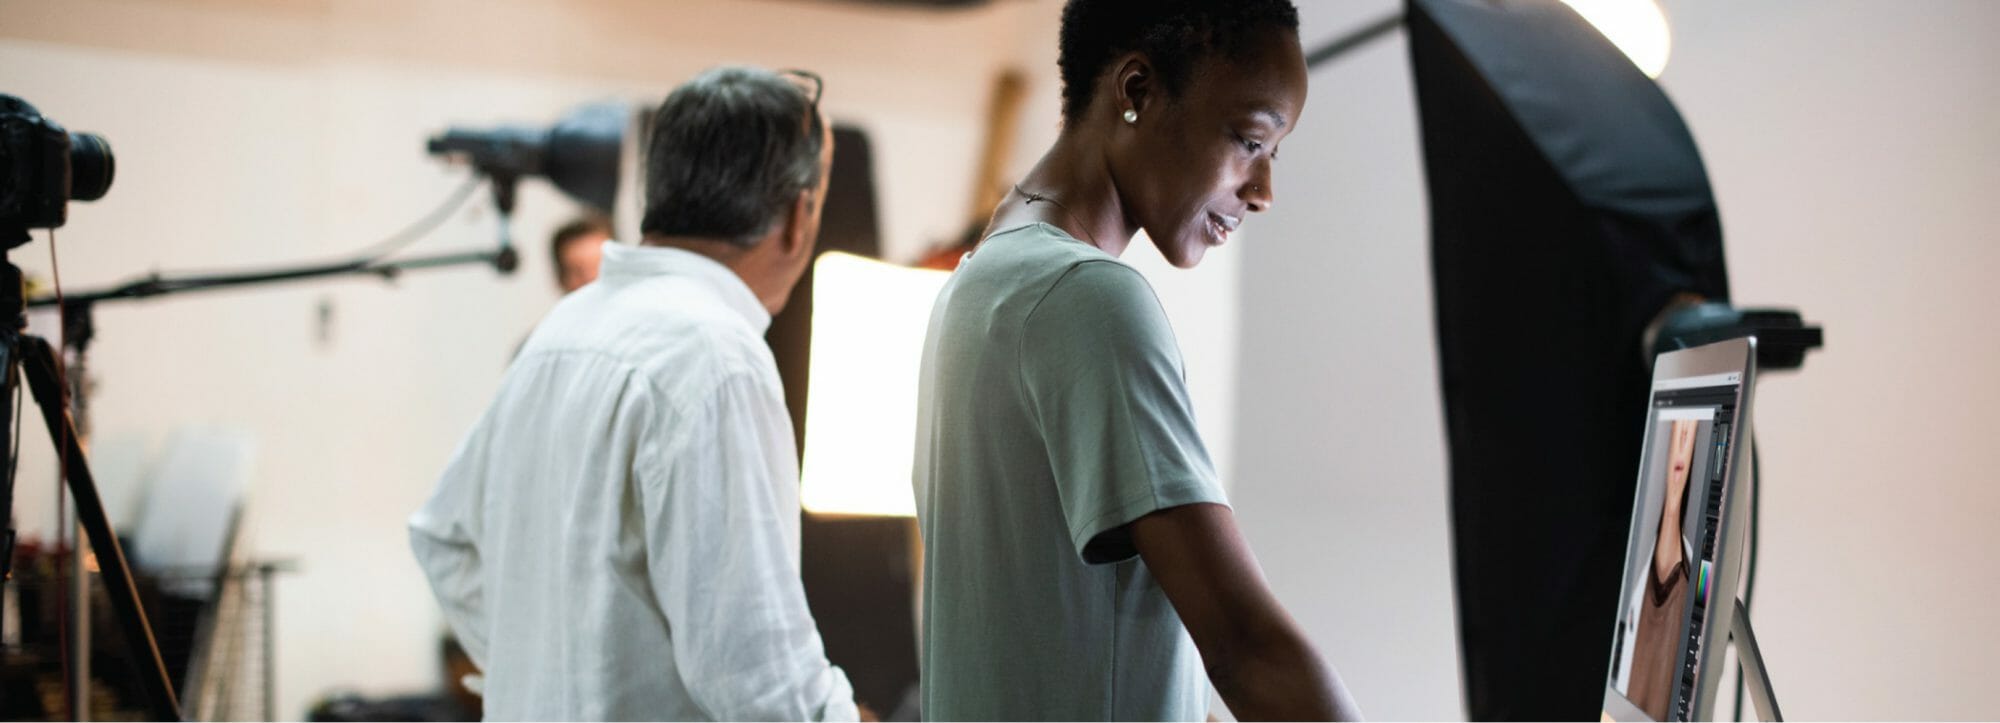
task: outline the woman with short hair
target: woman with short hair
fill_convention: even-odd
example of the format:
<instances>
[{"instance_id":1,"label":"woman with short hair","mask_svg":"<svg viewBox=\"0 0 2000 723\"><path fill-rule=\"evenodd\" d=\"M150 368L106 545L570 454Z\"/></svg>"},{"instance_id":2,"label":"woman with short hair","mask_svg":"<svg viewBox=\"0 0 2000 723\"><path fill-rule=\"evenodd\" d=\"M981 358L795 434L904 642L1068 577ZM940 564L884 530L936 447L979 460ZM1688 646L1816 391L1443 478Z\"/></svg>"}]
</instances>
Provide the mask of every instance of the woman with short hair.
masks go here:
<instances>
[{"instance_id":1,"label":"woman with short hair","mask_svg":"<svg viewBox=\"0 0 2000 723\"><path fill-rule=\"evenodd\" d=\"M1267 210L1273 201L1271 169L1279 144L1299 120L1307 85L1296 10L1288 0L1071 0L1064 8L1060 44L1064 126L1058 140L997 208L983 240L962 262L935 302L924 353L914 482L925 547L924 715L931 720L1199 720L1208 713L1208 679L1238 718L1351 719L1359 712L1338 678L1274 598L1237 526L1193 421L1178 348L1162 309L1143 276L1117 259L1140 230L1177 268L1195 267L1207 249L1224 243L1249 213Z\"/></svg>"}]
</instances>

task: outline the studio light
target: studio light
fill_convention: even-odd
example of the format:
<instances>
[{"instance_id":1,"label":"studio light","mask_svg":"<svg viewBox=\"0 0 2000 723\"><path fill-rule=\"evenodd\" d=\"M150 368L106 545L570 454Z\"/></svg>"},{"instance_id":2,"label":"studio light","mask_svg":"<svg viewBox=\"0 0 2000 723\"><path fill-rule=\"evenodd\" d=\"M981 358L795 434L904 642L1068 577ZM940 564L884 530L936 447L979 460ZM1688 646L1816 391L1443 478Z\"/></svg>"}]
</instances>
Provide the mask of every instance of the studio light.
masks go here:
<instances>
[{"instance_id":1,"label":"studio light","mask_svg":"<svg viewBox=\"0 0 2000 723\"><path fill-rule=\"evenodd\" d=\"M915 512L911 478L921 354L932 304L950 273L895 265L835 251L821 255L814 265L812 335L801 503L815 514L913 516Z\"/></svg>"},{"instance_id":2,"label":"studio light","mask_svg":"<svg viewBox=\"0 0 2000 723\"><path fill-rule=\"evenodd\" d=\"M512 211L515 184L523 177L542 176L570 197L607 214L612 212L618 190L623 142L633 115L624 102L605 101L577 107L551 126L512 126L489 129L452 128L428 140L427 149L431 155L465 159L481 174L493 179L496 202L504 214Z\"/></svg>"},{"instance_id":3,"label":"studio light","mask_svg":"<svg viewBox=\"0 0 2000 723\"><path fill-rule=\"evenodd\" d=\"M1671 35L1664 13L1654 0L1562 0L1606 37L1648 77L1658 79L1667 64L1671 48Z\"/></svg>"}]
</instances>

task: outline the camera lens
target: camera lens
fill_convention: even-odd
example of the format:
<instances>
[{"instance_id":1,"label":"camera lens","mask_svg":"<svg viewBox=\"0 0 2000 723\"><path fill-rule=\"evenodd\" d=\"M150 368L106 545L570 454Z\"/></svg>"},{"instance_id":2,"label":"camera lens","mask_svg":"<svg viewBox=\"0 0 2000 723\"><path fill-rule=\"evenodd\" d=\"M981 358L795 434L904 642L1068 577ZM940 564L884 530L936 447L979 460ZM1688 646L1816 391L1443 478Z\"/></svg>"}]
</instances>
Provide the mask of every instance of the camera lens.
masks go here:
<instances>
[{"instance_id":1,"label":"camera lens","mask_svg":"<svg viewBox=\"0 0 2000 723\"><path fill-rule=\"evenodd\" d=\"M71 177L69 197L74 200L93 201L104 196L112 182L115 169L114 157L107 141L98 134L69 132Z\"/></svg>"}]
</instances>

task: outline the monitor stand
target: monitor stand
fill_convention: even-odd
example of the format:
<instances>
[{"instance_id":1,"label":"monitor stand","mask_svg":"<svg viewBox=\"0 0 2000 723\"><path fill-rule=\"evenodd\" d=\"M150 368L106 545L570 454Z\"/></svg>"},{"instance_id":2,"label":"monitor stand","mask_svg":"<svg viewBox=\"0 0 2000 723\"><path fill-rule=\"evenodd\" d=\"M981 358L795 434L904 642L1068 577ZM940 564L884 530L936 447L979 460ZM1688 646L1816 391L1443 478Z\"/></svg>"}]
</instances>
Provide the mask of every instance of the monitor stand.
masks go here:
<instances>
[{"instance_id":1,"label":"monitor stand","mask_svg":"<svg viewBox=\"0 0 2000 723\"><path fill-rule=\"evenodd\" d=\"M1733 601L1734 608L1731 632L1745 683L1746 694L1751 700L1759 720L1766 721L1782 721L1782 719L1746 609L1740 599Z\"/></svg>"}]
</instances>

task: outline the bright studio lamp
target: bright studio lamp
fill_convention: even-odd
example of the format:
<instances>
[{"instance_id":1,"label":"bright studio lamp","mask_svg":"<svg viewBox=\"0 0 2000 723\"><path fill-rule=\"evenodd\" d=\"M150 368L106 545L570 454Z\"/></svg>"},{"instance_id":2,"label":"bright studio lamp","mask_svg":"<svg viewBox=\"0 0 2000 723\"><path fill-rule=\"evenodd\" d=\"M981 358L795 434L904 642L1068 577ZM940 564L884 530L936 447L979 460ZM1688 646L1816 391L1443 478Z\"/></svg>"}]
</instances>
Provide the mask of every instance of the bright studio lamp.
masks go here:
<instances>
[{"instance_id":1,"label":"bright studio lamp","mask_svg":"<svg viewBox=\"0 0 2000 723\"><path fill-rule=\"evenodd\" d=\"M921 350L933 301L950 273L900 266L833 251L820 256L814 266L812 334L806 411L801 503L810 513L836 515L914 516L915 510L911 481Z\"/></svg>"},{"instance_id":2,"label":"bright studio lamp","mask_svg":"<svg viewBox=\"0 0 2000 723\"><path fill-rule=\"evenodd\" d=\"M1667 64L1671 47L1671 36L1665 16L1655 0L1562 0L1608 39L1648 77L1657 79Z\"/></svg>"}]
</instances>

